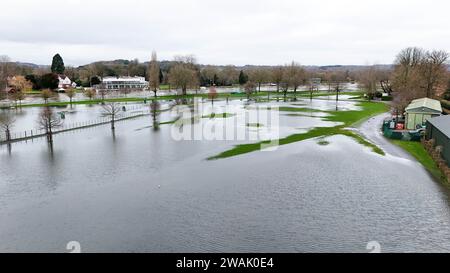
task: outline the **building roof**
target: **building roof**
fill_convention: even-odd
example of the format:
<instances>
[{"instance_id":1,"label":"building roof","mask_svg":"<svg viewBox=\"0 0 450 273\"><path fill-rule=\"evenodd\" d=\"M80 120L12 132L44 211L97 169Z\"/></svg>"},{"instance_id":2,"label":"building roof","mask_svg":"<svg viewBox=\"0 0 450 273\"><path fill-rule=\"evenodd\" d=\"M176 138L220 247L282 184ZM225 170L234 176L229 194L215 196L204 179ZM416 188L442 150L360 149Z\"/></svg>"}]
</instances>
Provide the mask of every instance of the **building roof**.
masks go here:
<instances>
[{"instance_id":1,"label":"building roof","mask_svg":"<svg viewBox=\"0 0 450 273\"><path fill-rule=\"evenodd\" d=\"M103 80L103 82L121 82L125 81L130 82L145 82L145 78L143 77L104 77Z\"/></svg>"},{"instance_id":2,"label":"building roof","mask_svg":"<svg viewBox=\"0 0 450 273\"><path fill-rule=\"evenodd\" d=\"M437 111L435 112L441 113L442 111L441 105L439 101L437 100L426 98L420 98L422 99L417 99L412 101L407 107L405 110L407 111L405 112L425 112L428 110Z\"/></svg>"},{"instance_id":3,"label":"building roof","mask_svg":"<svg viewBox=\"0 0 450 273\"><path fill-rule=\"evenodd\" d=\"M429 119L428 122L430 123L436 128L443 133L448 137L450 137L450 115L445 115L441 116Z\"/></svg>"}]
</instances>

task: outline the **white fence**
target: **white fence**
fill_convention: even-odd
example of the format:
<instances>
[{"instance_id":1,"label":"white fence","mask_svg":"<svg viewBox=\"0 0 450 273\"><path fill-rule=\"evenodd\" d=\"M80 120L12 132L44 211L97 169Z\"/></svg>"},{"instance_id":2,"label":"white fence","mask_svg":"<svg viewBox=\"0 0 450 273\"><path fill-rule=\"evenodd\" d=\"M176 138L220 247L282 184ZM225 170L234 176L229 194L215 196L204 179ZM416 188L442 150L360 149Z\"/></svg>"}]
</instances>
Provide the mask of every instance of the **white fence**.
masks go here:
<instances>
[{"instance_id":1,"label":"white fence","mask_svg":"<svg viewBox=\"0 0 450 273\"><path fill-rule=\"evenodd\" d=\"M105 117L100 117L96 119L85 121L76 122L68 124L63 124L52 129L54 134L68 131L80 129L107 124L111 123L111 119L110 115ZM11 132L10 134L11 138L10 141L18 141L25 140L37 137L41 137L46 135L46 131L43 129L34 129L18 132ZM139 111L127 112L122 112L116 115L115 121L119 121L142 116L150 114L150 109L143 109ZM7 141L5 132L0 132L0 143Z\"/></svg>"}]
</instances>

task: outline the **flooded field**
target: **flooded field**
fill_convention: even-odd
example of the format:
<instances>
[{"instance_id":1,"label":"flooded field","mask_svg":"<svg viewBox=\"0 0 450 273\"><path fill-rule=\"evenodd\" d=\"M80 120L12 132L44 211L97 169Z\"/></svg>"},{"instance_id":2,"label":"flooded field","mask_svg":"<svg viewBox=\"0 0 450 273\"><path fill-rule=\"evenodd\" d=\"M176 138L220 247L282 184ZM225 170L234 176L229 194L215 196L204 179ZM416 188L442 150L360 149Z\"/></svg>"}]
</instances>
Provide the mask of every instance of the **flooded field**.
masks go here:
<instances>
[{"instance_id":1,"label":"flooded field","mask_svg":"<svg viewBox=\"0 0 450 273\"><path fill-rule=\"evenodd\" d=\"M258 151L224 159L212 160L208 158L250 140L173 140L173 124L160 125L158 130L153 126L152 115L118 122L115 133L106 125L56 135L51 146L42 138L0 146L0 251L46 251L65 252L67 241L79 241L84 252L112 251L123 252L365 252L368 241L379 241L384 252L439 252L450 251L450 208L449 191L431 177L421 165L400 153L380 155L357 143L354 139L341 135L326 137L326 145L321 145L316 138L281 146L273 151ZM203 113L197 123L233 124L244 128L249 134L263 132L270 136L271 132L265 125L249 126L248 122L239 122L240 115L253 111L254 107L279 107L279 138L318 127L332 127L340 124L322 119L337 108L334 100L299 100L295 102L247 103L243 100L229 101L235 111L227 118L212 118ZM101 115L101 106L78 106L67 120L73 122ZM33 124L38 108L29 108L17 117L18 129L27 128ZM358 104L350 101L339 101L338 111L359 110ZM163 123L178 118L175 111L162 111L157 118ZM218 101L214 103L214 114L229 112L225 101ZM306 109L300 112L283 111L283 107ZM138 107L149 107L142 104L132 104ZM212 104L205 100L204 106ZM185 128L193 125L186 122Z\"/></svg>"}]
</instances>

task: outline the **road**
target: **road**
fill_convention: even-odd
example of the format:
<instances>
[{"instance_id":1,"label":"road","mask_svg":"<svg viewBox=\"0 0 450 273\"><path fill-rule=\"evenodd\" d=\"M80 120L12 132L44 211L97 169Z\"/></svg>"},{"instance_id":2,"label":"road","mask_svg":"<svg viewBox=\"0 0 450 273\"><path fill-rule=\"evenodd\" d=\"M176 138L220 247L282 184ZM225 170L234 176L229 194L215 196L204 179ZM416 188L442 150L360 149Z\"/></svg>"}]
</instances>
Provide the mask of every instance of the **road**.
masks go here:
<instances>
[{"instance_id":1,"label":"road","mask_svg":"<svg viewBox=\"0 0 450 273\"><path fill-rule=\"evenodd\" d=\"M383 136L381 129L382 123L384 119L389 117L391 113L383 113L385 114L378 115L369 119L360 125L356 130L367 139L378 146L387 154L392 156L410 160L415 160L412 156L401 148L391 143L388 139Z\"/></svg>"}]
</instances>

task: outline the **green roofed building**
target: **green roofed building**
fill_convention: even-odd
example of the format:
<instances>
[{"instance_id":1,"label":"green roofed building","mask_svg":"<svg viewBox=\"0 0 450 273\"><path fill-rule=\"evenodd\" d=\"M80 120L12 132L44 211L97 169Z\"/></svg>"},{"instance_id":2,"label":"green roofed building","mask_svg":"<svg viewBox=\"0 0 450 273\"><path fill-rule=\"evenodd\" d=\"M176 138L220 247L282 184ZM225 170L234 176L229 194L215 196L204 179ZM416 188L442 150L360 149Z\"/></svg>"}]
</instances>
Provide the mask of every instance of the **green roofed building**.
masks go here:
<instances>
[{"instance_id":1,"label":"green roofed building","mask_svg":"<svg viewBox=\"0 0 450 273\"><path fill-rule=\"evenodd\" d=\"M442 146L442 150L441 155L446 161L448 166L450 166L450 115L443 116L432 118L427 121L426 138L427 140L434 139L435 143L435 146Z\"/></svg>"},{"instance_id":2,"label":"green roofed building","mask_svg":"<svg viewBox=\"0 0 450 273\"><path fill-rule=\"evenodd\" d=\"M414 100L407 106L405 116L406 129L411 130L419 129L421 127L425 125L426 121L433 117L440 116L442 112L441 103L437 100L426 98L422 98Z\"/></svg>"}]
</instances>

